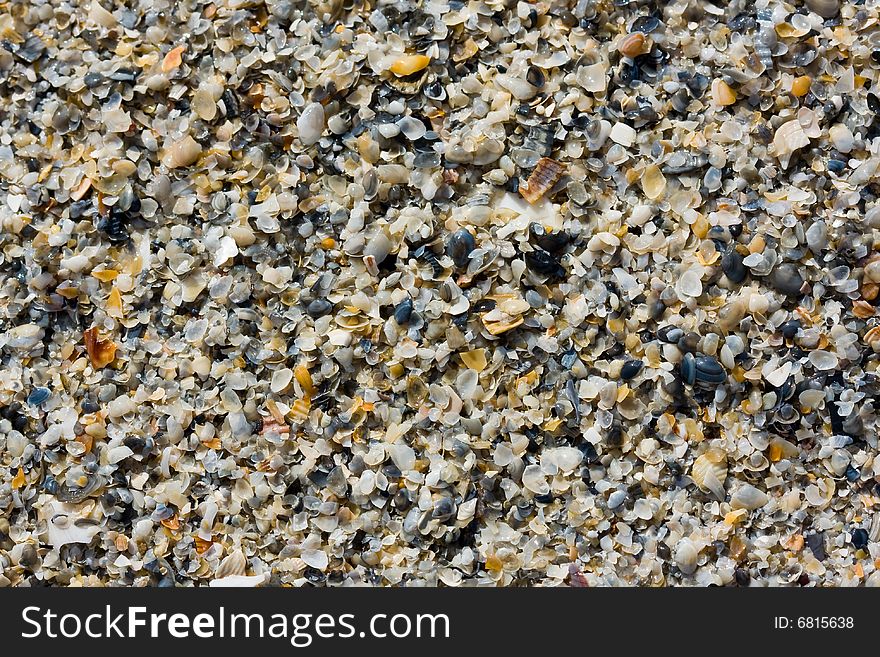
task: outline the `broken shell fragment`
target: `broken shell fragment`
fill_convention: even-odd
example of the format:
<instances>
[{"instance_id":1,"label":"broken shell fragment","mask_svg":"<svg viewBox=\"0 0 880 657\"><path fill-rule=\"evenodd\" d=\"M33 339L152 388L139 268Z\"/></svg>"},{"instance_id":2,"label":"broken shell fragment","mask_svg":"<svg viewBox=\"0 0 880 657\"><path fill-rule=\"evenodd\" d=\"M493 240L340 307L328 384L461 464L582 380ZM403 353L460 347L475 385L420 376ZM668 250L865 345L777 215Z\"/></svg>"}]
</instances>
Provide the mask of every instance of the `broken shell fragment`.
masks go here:
<instances>
[{"instance_id":1,"label":"broken shell fragment","mask_svg":"<svg viewBox=\"0 0 880 657\"><path fill-rule=\"evenodd\" d=\"M714 79L711 87L713 101L720 106L726 106L733 105L737 99L736 94L727 83L720 79Z\"/></svg>"},{"instance_id":2,"label":"broken shell fragment","mask_svg":"<svg viewBox=\"0 0 880 657\"><path fill-rule=\"evenodd\" d=\"M391 72L400 77L411 75L420 71L428 66L431 62L431 58L425 55L416 54L404 56L396 60L390 67Z\"/></svg>"},{"instance_id":3,"label":"broken shell fragment","mask_svg":"<svg viewBox=\"0 0 880 657\"><path fill-rule=\"evenodd\" d=\"M739 509L752 510L758 509L768 503L769 498L766 494L750 484L744 484L735 490L731 497L730 504L731 508L735 510Z\"/></svg>"},{"instance_id":4,"label":"broken shell fragment","mask_svg":"<svg viewBox=\"0 0 880 657\"><path fill-rule=\"evenodd\" d=\"M562 176L565 171L565 166L549 158L544 157L539 160L534 170L530 175L525 184L520 184L519 192L528 202L533 204L540 200L556 183Z\"/></svg>"},{"instance_id":5,"label":"broken shell fragment","mask_svg":"<svg viewBox=\"0 0 880 657\"><path fill-rule=\"evenodd\" d=\"M93 327L83 332L83 340L88 354L92 364L95 368L102 368L112 363L115 359L117 348L116 343L108 338L101 337L97 328Z\"/></svg>"}]
</instances>

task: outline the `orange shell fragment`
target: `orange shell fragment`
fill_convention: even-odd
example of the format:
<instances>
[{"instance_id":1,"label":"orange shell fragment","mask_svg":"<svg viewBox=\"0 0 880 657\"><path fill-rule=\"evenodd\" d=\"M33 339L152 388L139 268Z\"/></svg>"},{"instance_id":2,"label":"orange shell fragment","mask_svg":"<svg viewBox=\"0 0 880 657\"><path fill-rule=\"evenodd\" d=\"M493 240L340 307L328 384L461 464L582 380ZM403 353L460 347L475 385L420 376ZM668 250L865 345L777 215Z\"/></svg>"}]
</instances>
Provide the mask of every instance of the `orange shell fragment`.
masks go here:
<instances>
[{"instance_id":1,"label":"orange shell fragment","mask_svg":"<svg viewBox=\"0 0 880 657\"><path fill-rule=\"evenodd\" d=\"M180 522L178 517L175 515L168 518L160 521L161 525L170 530L175 531L179 530L180 526Z\"/></svg>"},{"instance_id":2,"label":"orange shell fragment","mask_svg":"<svg viewBox=\"0 0 880 657\"><path fill-rule=\"evenodd\" d=\"M186 46L182 45L172 49L168 52L163 60L162 67L162 71L166 73L180 66L182 62L182 53L186 50Z\"/></svg>"},{"instance_id":3,"label":"orange shell fragment","mask_svg":"<svg viewBox=\"0 0 880 657\"><path fill-rule=\"evenodd\" d=\"M112 363L116 355L117 345L111 340L100 337L96 327L92 327L83 332L83 340L92 365L96 368L102 368Z\"/></svg>"},{"instance_id":4,"label":"orange shell fragment","mask_svg":"<svg viewBox=\"0 0 880 657\"><path fill-rule=\"evenodd\" d=\"M194 540L196 550L199 555L203 554L213 545L213 541L205 540L198 536L196 536Z\"/></svg>"}]
</instances>

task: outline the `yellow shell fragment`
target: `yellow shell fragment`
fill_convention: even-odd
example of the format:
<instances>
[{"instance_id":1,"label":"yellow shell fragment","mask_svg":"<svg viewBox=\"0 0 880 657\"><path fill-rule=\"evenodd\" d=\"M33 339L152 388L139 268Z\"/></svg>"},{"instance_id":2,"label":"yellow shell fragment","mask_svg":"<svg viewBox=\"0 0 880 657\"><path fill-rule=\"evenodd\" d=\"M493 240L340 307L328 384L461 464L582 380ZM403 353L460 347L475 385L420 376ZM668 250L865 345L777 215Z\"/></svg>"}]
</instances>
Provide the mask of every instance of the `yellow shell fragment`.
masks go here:
<instances>
[{"instance_id":1,"label":"yellow shell fragment","mask_svg":"<svg viewBox=\"0 0 880 657\"><path fill-rule=\"evenodd\" d=\"M722 79L715 79L712 84L711 88L713 101L718 105L723 106L728 106L734 104L736 101L736 94Z\"/></svg>"},{"instance_id":2,"label":"yellow shell fragment","mask_svg":"<svg viewBox=\"0 0 880 657\"><path fill-rule=\"evenodd\" d=\"M431 61L430 57L423 55L407 55L395 61L390 68L391 72L400 77L411 75L427 67Z\"/></svg>"},{"instance_id":3,"label":"yellow shell fragment","mask_svg":"<svg viewBox=\"0 0 880 657\"><path fill-rule=\"evenodd\" d=\"M461 361L470 369L481 372L486 368L487 364L486 350L483 348L460 353Z\"/></svg>"},{"instance_id":4,"label":"yellow shell fragment","mask_svg":"<svg viewBox=\"0 0 880 657\"><path fill-rule=\"evenodd\" d=\"M106 311L109 316L119 319L123 318L123 308L121 296L119 290L114 286L109 294L106 305Z\"/></svg>"},{"instance_id":5,"label":"yellow shell fragment","mask_svg":"<svg viewBox=\"0 0 880 657\"><path fill-rule=\"evenodd\" d=\"M25 485L26 481L25 473L21 467L19 467L18 472L12 480L11 485L13 489L17 489L22 487Z\"/></svg>"},{"instance_id":6,"label":"yellow shell fragment","mask_svg":"<svg viewBox=\"0 0 880 657\"><path fill-rule=\"evenodd\" d=\"M811 83L811 78L805 75L794 79L792 83L791 92L795 97L801 97L807 94L810 89Z\"/></svg>"},{"instance_id":7,"label":"yellow shell fragment","mask_svg":"<svg viewBox=\"0 0 880 657\"><path fill-rule=\"evenodd\" d=\"M310 401L307 399L297 399L290 408L289 414L290 418L295 422L301 423L306 421L308 419L310 407Z\"/></svg>"},{"instance_id":8,"label":"yellow shell fragment","mask_svg":"<svg viewBox=\"0 0 880 657\"><path fill-rule=\"evenodd\" d=\"M486 559L485 566L486 570L493 572L499 572L503 569L503 565L500 559L496 555L491 555Z\"/></svg>"},{"instance_id":9,"label":"yellow shell fragment","mask_svg":"<svg viewBox=\"0 0 880 657\"><path fill-rule=\"evenodd\" d=\"M311 375L307 367L302 364L298 364L294 370L294 375L306 396L310 398L314 396L315 390Z\"/></svg>"},{"instance_id":10,"label":"yellow shell fragment","mask_svg":"<svg viewBox=\"0 0 880 657\"><path fill-rule=\"evenodd\" d=\"M483 321L484 325L491 335L499 335L504 333L517 327L523 323L524 320L521 316L515 319L501 320L497 321L487 320L484 316Z\"/></svg>"},{"instance_id":11,"label":"yellow shell fragment","mask_svg":"<svg viewBox=\"0 0 880 657\"><path fill-rule=\"evenodd\" d=\"M651 164L645 168L642 177L641 184L644 192L647 197L652 200L656 200L663 196L666 186L666 180L656 164Z\"/></svg>"},{"instance_id":12,"label":"yellow shell fragment","mask_svg":"<svg viewBox=\"0 0 880 657\"><path fill-rule=\"evenodd\" d=\"M95 278L102 282L110 282L114 280L118 277L119 273L118 271L111 269L105 269L101 270L96 270L92 271L91 275Z\"/></svg>"},{"instance_id":13,"label":"yellow shell fragment","mask_svg":"<svg viewBox=\"0 0 880 657\"><path fill-rule=\"evenodd\" d=\"M544 430L552 433L556 431L562 423L562 418L556 417L558 418L553 418L545 422L543 426Z\"/></svg>"}]
</instances>

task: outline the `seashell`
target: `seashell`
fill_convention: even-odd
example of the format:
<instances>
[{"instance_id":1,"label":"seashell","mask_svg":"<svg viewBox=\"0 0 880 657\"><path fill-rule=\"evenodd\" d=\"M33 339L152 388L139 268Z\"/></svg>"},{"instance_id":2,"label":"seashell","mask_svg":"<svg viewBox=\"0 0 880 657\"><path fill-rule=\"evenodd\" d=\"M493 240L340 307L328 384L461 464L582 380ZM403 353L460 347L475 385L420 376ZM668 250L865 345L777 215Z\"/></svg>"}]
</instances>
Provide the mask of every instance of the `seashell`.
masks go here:
<instances>
[{"instance_id":1,"label":"seashell","mask_svg":"<svg viewBox=\"0 0 880 657\"><path fill-rule=\"evenodd\" d=\"M185 44L174 48L169 51L164 58L161 67L163 72L166 73L178 68L182 63L182 56L186 49Z\"/></svg>"},{"instance_id":2,"label":"seashell","mask_svg":"<svg viewBox=\"0 0 880 657\"><path fill-rule=\"evenodd\" d=\"M855 142L855 138L849 127L842 123L838 123L831 127L828 132L829 138L836 150L843 154L850 153L854 147Z\"/></svg>"},{"instance_id":3,"label":"seashell","mask_svg":"<svg viewBox=\"0 0 880 657\"><path fill-rule=\"evenodd\" d=\"M558 253L570 243L571 239L570 235L564 231L552 231L545 229L542 225L533 222L530 226L529 232L532 239L543 249L548 252L554 253Z\"/></svg>"},{"instance_id":4,"label":"seashell","mask_svg":"<svg viewBox=\"0 0 880 657\"><path fill-rule=\"evenodd\" d=\"M309 369L304 364L300 363L294 369L294 375L296 379L306 396L310 397L314 397L316 391L313 382Z\"/></svg>"},{"instance_id":5,"label":"seashell","mask_svg":"<svg viewBox=\"0 0 880 657\"><path fill-rule=\"evenodd\" d=\"M93 522L84 514L85 505L77 505L55 501L52 501L39 512L46 522L47 542L57 549L67 544L80 543L89 544L93 538L104 529L101 525ZM90 507L94 502L89 502Z\"/></svg>"},{"instance_id":6,"label":"seashell","mask_svg":"<svg viewBox=\"0 0 880 657\"><path fill-rule=\"evenodd\" d=\"M733 247L725 250L724 254L721 259L721 264L722 270L729 280L734 283L740 283L744 281L747 275L748 271L743 262L743 256Z\"/></svg>"},{"instance_id":7,"label":"seashell","mask_svg":"<svg viewBox=\"0 0 880 657\"><path fill-rule=\"evenodd\" d=\"M823 508L829 504L833 498L836 490L836 486L834 480L828 477L819 480L816 484L812 484L808 486L805 492L805 499L810 505Z\"/></svg>"},{"instance_id":8,"label":"seashell","mask_svg":"<svg viewBox=\"0 0 880 657\"><path fill-rule=\"evenodd\" d=\"M872 347L876 351L880 351L880 326L876 326L871 329L865 333L864 340L866 344Z\"/></svg>"},{"instance_id":9,"label":"seashell","mask_svg":"<svg viewBox=\"0 0 880 657\"><path fill-rule=\"evenodd\" d=\"M775 154L784 168L787 168L792 154L796 151L810 144L810 140L800 123L796 118L783 124L777 128L774 138L773 143Z\"/></svg>"},{"instance_id":10,"label":"seashell","mask_svg":"<svg viewBox=\"0 0 880 657\"><path fill-rule=\"evenodd\" d=\"M84 331L83 336L83 340L88 354L93 367L100 369L107 366L115 360L117 345L111 340L100 337L97 327L93 327Z\"/></svg>"},{"instance_id":11,"label":"seashell","mask_svg":"<svg viewBox=\"0 0 880 657\"><path fill-rule=\"evenodd\" d=\"M522 316L514 319L509 318L496 320L487 319L484 315L483 320L484 325L491 335L499 335L515 328L522 324L524 320Z\"/></svg>"},{"instance_id":12,"label":"seashell","mask_svg":"<svg viewBox=\"0 0 880 657\"><path fill-rule=\"evenodd\" d=\"M213 579L209 583L209 587L216 588L228 587L243 588L253 588L261 585L268 581L269 577L268 573L250 576L236 575Z\"/></svg>"},{"instance_id":13,"label":"seashell","mask_svg":"<svg viewBox=\"0 0 880 657\"><path fill-rule=\"evenodd\" d=\"M292 405L289 412L292 421L302 423L308 420L310 408L310 401L307 399L297 399Z\"/></svg>"},{"instance_id":14,"label":"seashell","mask_svg":"<svg viewBox=\"0 0 880 657\"><path fill-rule=\"evenodd\" d=\"M204 85L200 85L198 89L194 92L191 104L192 111L200 118L205 121L213 121L217 113L217 103L213 95L208 87Z\"/></svg>"},{"instance_id":15,"label":"seashell","mask_svg":"<svg viewBox=\"0 0 880 657\"><path fill-rule=\"evenodd\" d=\"M768 457L770 462L777 462L784 458L790 459L799 456L799 450L797 446L781 438L774 438L770 443L768 450Z\"/></svg>"},{"instance_id":16,"label":"seashell","mask_svg":"<svg viewBox=\"0 0 880 657\"><path fill-rule=\"evenodd\" d=\"M108 315L117 319L121 319L123 316L123 307L121 295L118 289L114 286L111 290L106 303L105 309Z\"/></svg>"},{"instance_id":17,"label":"seashell","mask_svg":"<svg viewBox=\"0 0 880 657\"><path fill-rule=\"evenodd\" d=\"M791 92L795 97L801 97L807 94L810 89L811 83L812 82L810 77L806 75L795 78L792 83Z\"/></svg>"},{"instance_id":18,"label":"seashell","mask_svg":"<svg viewBox=\"0 0 880 657\"><path fill-rule=\"evenodd\" d=\"M674 557L676 564L683 574L690 575L694 573L696 569L699 552L697 548L691 540L687 539L683 539L676 545Z\"/></svg>"},{"instance_id":19,"label":"seashell","mask_svg":"<svg viewBox=\"0 0 880 657\"><path fill-rule=\"evenodd\" d=\"M525 183L520 185L519 190L520 194L530 203L534 204L544 196L556 183L562 176L565 171L564 165L549 158L544 157L539 160L535 168Z\"/></svg>"},{"instance_id":20,"label":"seashell","mask_svg":"<svg viewBox=\"0 0 880 657\"><path fill-rule=\"evenodd\" d=\"M296 123L300 138L304 146L310 146L318 142L324 130L326 121L324 108L320 103L312 102L304 108Z\"/></svg>"},{"instance_id":21,"label":"seashell","mask_svg":"<svg viewBox=\"0 0 880 657\"><path fill-rule=\"evenodd\" d=\"M222 560L218 566L215 574L215 578L220 579L232 576L245 576L247 561L241 550L239 549L230 553Z\"/></svg>"},{"instance_id":22,"label":"seashell","mask_svg":"<svg viewBox=\"0 0 880 657\"><path fill-rule=\"evenodd\" d=\"M288 368L283 368L274 372L273 372L270 383L270 390L273 392L278 393L284 390L289 384L293 377L293 372Z\"/></svg>"},{"instance_id":23,"label":"seashell","mask_svg":"<svg viewBox=\"0 0 880 657\"><path fill-rule=\"evenodd\" d=\"M691 477L699 488L706 492L711 492L721 501L725 499L724 482L728 472L726 452L718 448L711 448L696 458L691 470Z\"/></svg>"},{"instance_id":24,"label":"seashell","mask_svg":"<svg viewBox=\"0 0 880 657\"><path fill-rule=\"evenodd\" d=\"M689 353L684 356L680 365L680 369L683 380L690 385L698 385L704 387L708 387L724 383L727 379L727 375L722 365L713 357L707 356L695 357Z\"/></svg>"},{"instance_id":25,"label":"seashell","mask_svg":"<svg viewBox=\"0 0 880 657\"><path fill-rule=\"evenodd\" d=\"M460 353L461 359L465 366L479 373L485 369L487 365L486 350L483 348Z\"/></svg>"},{"instance_id":26,"label":"seashell","mask_svg":"<svg viewBox=\"0 0 880 657\"><path fill-rule=\"evenodd\" d=\"M409 322L413 311L413 300L408 296L395 307L393 314L395 321L401 326Z\"/></svg>"},{"instance_id":27,"label":"seashell","mask_svg":"<svg viewBox=\"0 0 880 657\"><path fill-rule=\"evenodd\" d=\"M769 459L760 452L755 451L749 457L743 464L743 470L754 472L759 472L765 469L769 466Z\"/></svg>"},{"instance_id":28,"label":"seashell","mask_svg":"<svg viewBox=\"0 0 880 657\"><path fill-rule=\"evenodd\" d=\"M557 259L542 249L535 249L535 250L524 254L524 259L529 270L534 272L541 276L560 278L565 275L565 270Z\"/></svg>"},{"instance_id":29,"label":"seashell","mask_svg":"<svg viewBox=\"0 0 880 657\"><path fill-rule=\"evenodd\" d=\"M840 9L840 0L806 0L806 4L809 9L823 18L831 18L837 15Z\"/></svg>"},{"instance_id":30,"label":"seashell","mask_svg":"<svg viewBox=\"0 0 880 657\"><path fill-rule=\"evenodd\" d=\"M36 324L29 323L19 325L9 329L6 335L6 344L9 348L26 350L35 347L42 339L44 335L44 330Z\"/></svg>"},{"instance_id":31,"label":"seashell","mask_svg":"<svg viewBox=\"0 0 880 657\"><path fill-rule=\"evenodd\" d=\"M431 58L425 55L417 54L415 55L409 55L399 58L391 65L390 69L392 73L399 77L403 77L411 75L424 69L431 63Z\"/></svg>"},{"instance_id":32,"label":"seashell","mask_svg":"<svg viewBox=\"0 0 880 657\"><path fill-rule=\"evenodd\" d=\"M334 320L336 324L347 331L354 333L364 332L364 330L369 328L369 319L362 315L358 314L356 315L338 315Z\"/></svg>"},{"instance_id":33,"label":"seashell","mask_svg":"<svg viewBox=\"0 0 880 657\"><path fill-rule=\"evenodd\" d=\"M603 62L580 67L577 72L577 80L579 85L586 91L593 93L605 92L607 85L607 67Z\"/></svg>"},{"instance_id":34,"label":"seashell","mask_svg":"<svg viewBox=\"0 0 880 657\"><path fill-rule=\"evenodd\" d=\"M428 398L429 390L421 377L417 375L409 375L407 378L407 402L410 407L417 408Z\"/></svg>"},{"instance_id":35,"label":"seashell","mask_svg":"<svg viewBox=\"0 0 880 657\"><path fill-rule=\"evenodd\" d=\"M647 197L652 200L659 199L664 193L666 186L666 180L658 166L654 164L649 164L642 173L641 185L644 192Z\"/></svg>"},{"instance_id":36,"label":"seashell","mask_svg":"<svg viewBox=\"0 0 880 657\"><path fill-rule=\"evenodd\" d=\"M713 100L718 106L726 106L733 105L737 99L736 94L727 83L720 79L715 79L712 83L711 91Z\"/></svg>"},{"instance_id":37,"label":"seashell","mask_svg":"<svg viewBox=\"0 0 880 657\"><path fill-rule=\"evenodd\" d=\"M525 488L537 495L547 495L550 491L550 487L546 480L545 476L538 465L530 465L525 467L522 476L522 483Z\"/></svg>"},{"instance_id":38,"label":"seashell","mask_svg":"<svg viewBox=\"0 0 880 657\"><path fill-rule=\"evenodd\" d=\"M682 151L677 151L671 155L661 169L662 173L673 175L679 175L693 172L705 167L708 163L708 158L703 154L696 155Z\"/></svg>"},{"instance_id":39,"label":"seashell","mask_svg":"<svg viewBox=\"0 0 880 657\"><path fill-rule=\"evenodd\" d=\"M805 24L801 21L798 21L798 25L786 22L776 25L776 31L779 36L783 38L794 38L806 35L810 29L809 24Z\"/></svg>"},{"instance_id":40,"label":"seashell","mask_svg":"<svg viewBox=\"0 0 880 657\"><path fill-rule=\"evenodd\" d=\"M476 247L474 236L466 229L463 228L458 230L449 237L446 247L446 252L453 261L456 267L461 268L468 267L470 255Z\"/></svg>"},{"instance_id":41,"label":"seashell","mask_svg":"<svg viewBox=\"0 0 880 657\"><path fill-rule=\"evenodd\" d=\"M500 87L506 90L518 100L523 101L533 98L537 92L537 88L525 80L508 74L497 74L494 79Z\"/></svg>"},{"instance_id":42,"label":"seashell","mask_svg":"<svg viewBox=\"0 0 880 657\"><path fill-rule=\"evenodd\" d=\"M496 301L496 309L509 315L519 315L528 311L530 308L529 304L523 298L516 294L500 294L486 297Z\"/></svg>"},{"instance_id":43,"label":"seashell","mask_svg":"<svg viewBox=\"0 0 880 657\"><path fill-rule=\"evenodd\" d=\"M647 39L643 33L639 32L634 32L621 39L618 45L618 51L625 57L634 58L643 53Z\"/></svg>"},{"instance_id":44,"label":"seashell","mask_svg":"<svg viewBox=\"0 0 880 657\"><path fill-rule=\"evenodd\" d=\"M763 492L749 484L744 484L732 494L730 504L731 508L735 510L739 509L754 510L759 508L768 503L770 498Z\"/></svg>"},{"instance_id":45,"label":"seashell","mask_svg":"<svg viewBox=\"0 0 880 657\"><path fill-rule=\"evenodd\" d=\"M189 166L197 161L202 152L202 146L189 135L171 145L167 150L163 157L162 161L167 167L171 169Z\"/></svg>"},{"instance_id":46,"label":"seashell","mask_svg":"<svg viewBox=\"0 0 880 657\"><path fill-rule=\"evenodd\" d=\"M857 300L853 302L853 314L857 317L864 319L872 317L876 312L876 308L865 300Z\"/></svg>"},{"instance_id":47,"label":"seashell","mask_svg":"<svg viewBox=\"0 0 880 657\"><path fill-rule=\"evenodd\" d=\"M618 122L613 125L608 136L614 142L626 148L628 148L633 145L637 137L637 133L634 128L623 122Z\"/></svg>"}]
</instances>

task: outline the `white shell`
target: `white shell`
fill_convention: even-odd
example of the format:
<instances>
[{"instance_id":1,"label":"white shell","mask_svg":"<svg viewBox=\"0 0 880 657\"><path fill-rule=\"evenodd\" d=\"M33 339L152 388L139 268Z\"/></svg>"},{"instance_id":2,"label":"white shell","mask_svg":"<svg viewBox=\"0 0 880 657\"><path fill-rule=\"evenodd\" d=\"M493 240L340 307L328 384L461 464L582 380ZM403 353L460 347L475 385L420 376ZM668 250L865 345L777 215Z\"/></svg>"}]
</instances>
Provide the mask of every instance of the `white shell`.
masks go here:
<instances>
[{"instance_id":1,"label":"white shell","mask_svg":"<svg viewBox=\"0 0 880 657\"><path fill-rule=\"evenodd\" d=\"M297 126L302 143L306 146L310 146L319 140L324 129L325 123L325 112L323 107L320 103L314 102L306 106L297 121Z\"/></svg>"},{"instance_id":2,"label":"white shell","mask_svg":"<svg viewBox=\"0 0 880 657\"><path fill-rule=\"evenodd\" d=\"M691 477L699 488L706 492L711 492L720 500L724 500L725 494L723 483L727 475L727 454L719 448L711 448L695 459L691 472Z\"/></svg>"},{"instance_id":3,"label":"white shell","mask_svg":"<svg viewBox=\"0 0 880 657\"><path fill-rule=\"evenodd\" d=\"M550 491L550 487L546 479L539 466L535 465L529 465L524 470L522 477L523 486L537 495L547 495Z\"/></svg>"},{"instance_id":4,"label":"white shell","mask_svg":"<svg viewBox=\"0 0 880 657\"><path fill-rule=\"evenodd\" d=\"M224 587L247 588L254 588L266 582L268 578L268 574L263 574L259 575L248 576L238 575L231 575L226 577L213 579L208 585L213 588Z\"/></svg>"},{"instance_id":5,"label":"white shell","mask_svg":"<svg viewBox=\"0 0 880 657\"><path fill-rule=\"evenodd\" d=\"M745 484L736 490L732 495L730 504L732 509L736 510L741 509L753 510L762 507L769 501L769 497L763 492L751 485Z\"/></svg>"},{"instance_id":6,"label":"white shell","mask_svg":"<svg viewBox=\"0 0 880 657\"><path fill-rule=\"evenodd\" d=\"M775 134L773 144L775 153L784 168L788 167L790 157L792 153L799 149L809 145L810 141L808 137L800 123L796 118L781 125L777 130Z\"/></svg>"},{"instance_id":7,"label":"white shell","mask_svg":"<svg viewBox=\"0 0 880 657\"><path fill-rule=\"evenodd\" d=\"M693 543L688 539L682 539L676 547L674 557L676 563L683 574L689 575L694 573L696 569L699 552Z\"/></svg>"},{"instance_id":8,"label":"white shell","mask_svg":"<svg viewBox=\"0 0 880 657\"><path fill-rule=\"evenodd\" d=\"M241 550L235 550L226 556L220 563L215 573L216 579L222 579L235 576L241 577L245 575L247 562L245 557Z\"/></svg>"},{"instance_id":9,"label":"white shell","mask_svg":"<svg viewBox=\"0 0 880 657\"><path fill-rule=\"evenodd\" d=\"M42 509L42 513L47 522L47 542L57 549L67 544L80 543L90 543L94 536L102 531L102 527L97 524L83 524L77 525L77 521L85 519L85 514L81 512L83 505L76 505L53 501Z\"/></svg>"}]
</instances>

